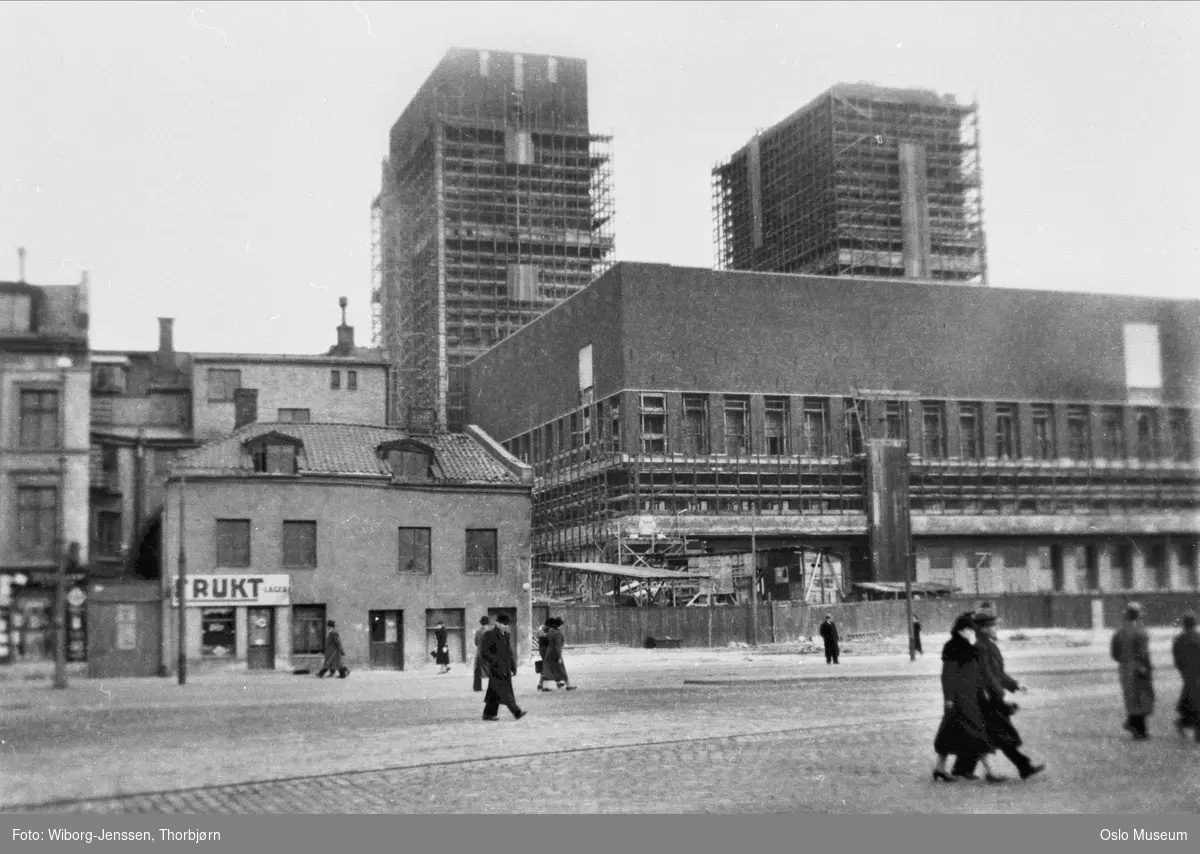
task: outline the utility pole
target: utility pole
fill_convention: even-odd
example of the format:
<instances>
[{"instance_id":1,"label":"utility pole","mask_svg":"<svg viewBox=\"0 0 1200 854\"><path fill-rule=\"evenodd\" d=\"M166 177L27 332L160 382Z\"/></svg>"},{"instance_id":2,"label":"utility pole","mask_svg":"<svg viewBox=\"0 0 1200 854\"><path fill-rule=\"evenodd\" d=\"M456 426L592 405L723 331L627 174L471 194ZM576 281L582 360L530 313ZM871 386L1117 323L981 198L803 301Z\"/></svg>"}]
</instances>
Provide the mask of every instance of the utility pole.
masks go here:
<instances>
[{"instance_id":1,"label":"utility pole","mask_svg":"<svg viewBox=\"0 0 1200 854\"><path fill-rule=\"evenodd\" d=\"M180 483L179 508L179 539L177 588L178 610L178 656L177 660L178 684L182 686L186 683L187 667L187 654L186 643L187 635L186 602L186 581L187 563L185 545L185 478L181 474Z\"/></svg>"},{"instance_id":2,"label":"utility pole","mask_svg":"<svg viewBox=\"0 0 1200 854\"><path fill-rule=\"evenodd\" d=\"M55 614L55 663L53 684L56 689L67 688L66 657L67 631L66 622L66 576L68 556L65 515L67 492L67 391L68 371L72 366L72 360L66 356L61 356L55 361L60 373L60 399L58 409L59 442L60 450L58 459L59 469L59 495L57 503L57 538L58 561L56 577Z\"/></svg>"},{"instance_id":3,"label":"utility pole","mask_svg":"<svg viewBox=\"0 0 1200 854\"><path fill-rule=\"evenodd\" d=\"M915 662L916 658L913 606L913 595L912 586L915 574L915 557L911 527L911 504L906 501L905 510L907 540L905 576L906 605L906 615L908 631L910 662Z\"/></svg>"},{"instance_id":4,"label":"utility pole","mask_svg":"<svg viewBox=\"0 0 1200 854\"><path fill-rule=\"evenodd\" d=\"M751 555L750 579L751 607L751 646L758 647L758 609L757 586L757 547L756 540L757 518L757 498L752 512Z\"/></svg>"}]
</instances>

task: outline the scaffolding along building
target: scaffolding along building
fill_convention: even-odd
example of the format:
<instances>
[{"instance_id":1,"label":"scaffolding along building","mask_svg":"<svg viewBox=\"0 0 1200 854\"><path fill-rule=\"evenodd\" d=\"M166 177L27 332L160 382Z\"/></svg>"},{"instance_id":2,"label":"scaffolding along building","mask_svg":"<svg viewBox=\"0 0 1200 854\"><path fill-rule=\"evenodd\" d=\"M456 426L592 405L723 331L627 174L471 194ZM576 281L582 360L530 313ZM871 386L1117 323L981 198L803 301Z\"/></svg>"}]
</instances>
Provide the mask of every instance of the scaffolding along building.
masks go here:
<instances>
[{"instance_id":1,"label":"scaffolding along building","mask_svg":"<svg viewBox=\"0 0 1200 854\"><path fill-rule=\"evenodd\" d=\"M953 96L913 89L888 89L865 84L838 84L771 129L757 133L747 145L712 170L716 269L885 278L902 277L987 284L986 245L982 220L981 175L977 105L960 105Z\"/></svg>"},{"instance_id":2,"label":"scaffolding along building","mask_svg":"<svg viewBox=\"0 0 1200 854\"><path fill-rule=\"evenodd\" d=\"M383 163L382 191L371 207L375 247L374 326L393 369L393 422L413 427L458 430L464 426L463 370L467 362L581 289L608 266L613 249L611 138L589 132L585 60L454 48L445 56L391 129L389 156Z\"/></svg>"}]
</instances>

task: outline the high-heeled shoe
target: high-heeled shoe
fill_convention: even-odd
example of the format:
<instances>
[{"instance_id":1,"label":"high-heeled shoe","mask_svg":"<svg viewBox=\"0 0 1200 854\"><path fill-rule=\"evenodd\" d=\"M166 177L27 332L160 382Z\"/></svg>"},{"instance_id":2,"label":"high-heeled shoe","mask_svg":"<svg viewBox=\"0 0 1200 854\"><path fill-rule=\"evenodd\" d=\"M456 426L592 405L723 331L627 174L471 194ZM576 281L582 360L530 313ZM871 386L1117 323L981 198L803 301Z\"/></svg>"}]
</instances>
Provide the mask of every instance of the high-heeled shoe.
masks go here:
<instances>
[{"instance_id":1,"label":"high-heeled shoe","mask_svg":"<svg viewBox=\"0 0 1200 854\"><path fill-rule=\"evenodd\" d=\"M1006 782L1009 778L1001 775L998 775L991 773L986 774L985 779L988 783L995 784Z\"/></svg>"},{"instance_id":2,"label":"high-heeled shoe","mask_svg":"<svg viewBox=\"0 0 1200 854\"><path fill-rule=\"evenodd\" d=\"M956 782L955 778L943 771L936 769L933 772L933 780L936 782L940 781L941 782L951 783Z\"/></svg>"}]
</instances>

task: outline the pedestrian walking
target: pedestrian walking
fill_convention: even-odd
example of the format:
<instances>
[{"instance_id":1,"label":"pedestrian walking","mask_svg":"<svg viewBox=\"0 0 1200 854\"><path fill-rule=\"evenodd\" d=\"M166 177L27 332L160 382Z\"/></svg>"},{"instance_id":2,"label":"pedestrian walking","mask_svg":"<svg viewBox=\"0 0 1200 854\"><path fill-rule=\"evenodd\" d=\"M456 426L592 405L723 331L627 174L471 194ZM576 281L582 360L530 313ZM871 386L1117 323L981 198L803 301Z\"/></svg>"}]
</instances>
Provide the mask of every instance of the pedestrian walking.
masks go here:
<instances>
[{"instance_id":1,"label":"pedestrian walking","mask_svg":"<svg viewBox=\"0 0 1200 854\"><path fill-rule=\"evenodd\" d=\"M1006 700L1005 693L1023 692L1027 690L1005 672L1002 654L998 645L997 618L994 613L982 612L973 615L977 631L976 648L978 652L982 692L980 706L990 742L1014 764L1022 780L1027 779L1045 770L1045 764L1036 764L1019 750L1023 742L1011 719L1019 706ZM974 777L975 761L969 757L958 756L952 770L952 775L969 779Z\"/></svg>"},{"instance_id":2,"label":"pedestrian walking","mask_svg":"<svg viewBox=\"0 0 1200 854\"><path fill-rule=\"evenodd\" d=\"M327 633L325 645L325 657L321 668L317 674L317 678L323 678L328 672L331 676L336 673L338 677L344 679L349 675L349 668L343 665L342 660L344 655L344 651L340 637L335 621L329 620L327 624Z\"/></svg>"},{"instance_id":3,"label":"pedestrian walking","mask_svg":"<svg viewBox=\"0 0 1200 854\"><path fill-rule=\"evenodd\" d=\"M824 648L827 665L838 664L840 651L838 630L830 614L826 614L824 620L818 629L824 643Z\"/></svg>"},{"instance_id":4,"label":"pedestrian walking","mask_svg":"<svg viewBox=\"0 0 1200 854\"><path fill-rule=\"evenodd\" d=\"M913 644L913 649L915 653L923 655L923 651L921 637L921 633L922 625L919 618L914 618L912 630Z\"/></svg>"},{"instance_id":5,"label":"pedestrian walking","mask_svg":"<svg viewBox=\"0 0 1200 854\"><path fill-rule=\"evenodd\" d=\"M1180 674L1182 681L1181 695L1176 708L1178 715L1176 726L1181 736L1184 736L1186 728L1192 728L1195 741L1200 743L1200 635L1197 631L1197 615L1193 612L1187 612L1181 617L1182 631L1174 640L1172 649L1174 663Z\"/></svg>"},{"instance_id":6,"label":"pedestrian walking","mask_svg":"<svg viewBox=\"0 0 1200 854\"><path fill-rule=\"evenodd\" d=\"M1110 647L1111 657L1119 664L1119 676L1127 717L1124 728L1132 734L1135 741L1150 738L1146 728L1146 718L1153 714L1155 700L1148 634L1140 621L1141 607L1138 603L1132 602L1126 606L1125 624L1113 634Z\"/></svg>"},{"instance_id":7,"label":"pedestrian walking","mask_svg":"<svg viewBox=\"0 0 1200 854\"><path fill-rule=\"evenodd\" d=\"M535 663L535 670L539 675L539 679L537 687L538 692L550 690L543 686L547 679L545 672L545 661L549 646L549 633L552 618L548 617L545 622L538 632L536 636L538 659Z\"/></svg>"},{"instance_id":8,"label":"pedestrian walking","mask_svg":"<svg viewBox=\"0 0 1200 854\"><path fill-rule=\"evenodd\" d=\"M950 783L960 779L947 772L946 765L949 755L954 754L957 761L983 764L988 783L1001 782L1006 778L994 774L990 760L993 749L980 706L980 670L974 619L970 613L963 613L955 621L951 630L951 639L943 646L941 680L944 705L943 717L936 734L934 744L937 760L932 780Z\"/></svg>"},{"instance_id":9,"label":"pedestrian walking","mask_svg":"<svg viewBox=\"0 0 1200 854\"><path fill-rule=\"evenodd\" d=\"M565 640L564 636L561 631L564 621L560 618L550 618L547 622L548 629L546 633L547 647L543 660L541 680L555 682L558 688L564 687L568 690L575 690L575 686L571 685L569 679L562 656Z\"/></svg>"},{"instance_id":10,"label":"pedestrian walking","mask_svg":"<svg viewBox=\"0 0 1200 854\"><path fill-rule=\"evenodd\" d=\"M518 721L527 714L517 705L513 691L512 678L517 672L516 662L509 635L509 616L504 613L496 615L496 625L485 634L481 641L481 652L489 678L483 713L483 721L496 721L500 705L505 705Z\"/></svg>"},{"instance_id":11,"label":"pedestrian walking","mask_svg":"<svg viewBox=\"0 0 1200 854\"><path fill-rule=\"evenodd\" d=\"M450 662L448 646L448 632L443 622L439 621L436 625L435 632L435 637L436 649L433 654L436 663L443 668L439 671L439 675L449 673L450 669Z\"/></svg>"},{"instance_id":12,"label":"pedestrian walking","mask_svg":"<svg viewBox=\"0 0 1200 854\"><path fill-rule=\"evenodd\" d=\"M483 663L480 647L482 639L488 630L490 621L487 615L481 617L479 621L480 625L475 631L474 638L475 653L473 675L473 692L483 692L482 679L484 674Z\"/></svg>"}]
</instances>

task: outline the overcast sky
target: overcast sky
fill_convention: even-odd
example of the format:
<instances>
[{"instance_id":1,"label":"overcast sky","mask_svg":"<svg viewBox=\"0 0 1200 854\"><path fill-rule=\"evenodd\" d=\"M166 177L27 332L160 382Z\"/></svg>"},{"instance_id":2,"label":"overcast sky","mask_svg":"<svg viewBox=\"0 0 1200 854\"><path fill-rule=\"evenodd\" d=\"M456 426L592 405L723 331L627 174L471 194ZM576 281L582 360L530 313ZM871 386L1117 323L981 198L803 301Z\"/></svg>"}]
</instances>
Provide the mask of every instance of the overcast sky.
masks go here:
<instances>
[{"instance_id":1,"label":"overcast sky","mask_svg":"<svg viewBox=\"0 0 1200 854\"><path fill-rule=\"evenodd\" d=\"M370 336L370 203L377 192L389 127L447 49L455 46L582 57L588 61L592 129L614 135L617 259L712 267L711 166L835 83L860 81L977 96L980 106L985 215L992 286L1096 291L1195 298L1200 295L1200 169L1200 65L1197 3L499 3L218 3L0 3L0 280L17 278L17 246L27 247L26 278L38 284L76 283L83 268L90 272L93 348L154 349L159 315L176 317L176 348L201 351L320 352L334 342L338 296L347 295L359 344Z\"/></svg>"}]
</instances>

